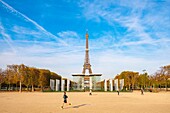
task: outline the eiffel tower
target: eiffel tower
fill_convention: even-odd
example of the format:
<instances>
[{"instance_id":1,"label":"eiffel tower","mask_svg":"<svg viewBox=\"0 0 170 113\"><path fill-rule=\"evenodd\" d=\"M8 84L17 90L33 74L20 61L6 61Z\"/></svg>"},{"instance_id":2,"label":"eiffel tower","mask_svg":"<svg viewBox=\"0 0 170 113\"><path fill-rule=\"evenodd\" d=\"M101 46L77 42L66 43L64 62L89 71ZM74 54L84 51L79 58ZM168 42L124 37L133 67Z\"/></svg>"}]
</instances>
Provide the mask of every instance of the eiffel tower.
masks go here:
<instances>
[{"instance_id":1,"label":"eiffel tower","mask_svg":"<svg viewBox=\"0 0 170 113\"><path fill-rule=\"evenodd\" d=\"M89 49L88 40L89 36L87 31L85 36L86 38L86 46L85 53L85 57L82 73L80 74L72 74L75 87L74 85L73 89L76 90L97 90L97 88L101 88L96 85L100 85L100 76L101 78L102 74L96 74L92 73L92 72L89 56ZM88 70L89 74L86 74L86 70Z\"/></svg>"},{"instance_id":2,"label":"eiffel tower","mask_svg":"<svg viewBox=\"0 0 170 113\"><path fill-rule=\"evenodd\" d=\"M89 74L92 74L92 71L90 63L89 54L88 42L88 38L89 36L87 31L86 34L86 43L85 56L85 61L84 62L82 74L85 74L86 70L90 71L89 72Z\"/></svg>"}]
</instances>

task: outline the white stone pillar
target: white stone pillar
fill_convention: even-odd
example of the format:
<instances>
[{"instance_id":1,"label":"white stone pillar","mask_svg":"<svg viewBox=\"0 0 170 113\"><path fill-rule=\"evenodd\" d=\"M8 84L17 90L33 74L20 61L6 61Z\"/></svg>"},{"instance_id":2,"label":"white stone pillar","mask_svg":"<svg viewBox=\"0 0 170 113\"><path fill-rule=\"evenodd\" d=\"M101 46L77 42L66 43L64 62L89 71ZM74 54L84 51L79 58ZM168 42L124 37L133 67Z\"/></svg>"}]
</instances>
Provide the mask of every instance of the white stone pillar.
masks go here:
<instances>
[{"instance_id":1,"label":"white stone pillar","mask_svg":"<svg viewBox=\"0 0 170 113\"><path fill-rule=\"evenodd\" d=\"M65 80L61 79L61 91L64 91L65 87Z\"/></svg>"},{"instance_id":2,"label":"white stone pillar","mask_svg":"<svg viewBox=\"0 0 170 113\"><path fill-rule=\"evenodd\" d=\"M110 88L109 86L111 92L112 90L113 92L113 84L112 79L109 80L110 84Z\"/></svg>"},{"instance_id":3,"label":"white stone pillar","mask_svg":"<svg viewBox=\"0 0 170 113\"><path fill-rule=\"evenodd\" d=\"M107 91L107 80L105 78L104 83L104 91Z\"/></svg>"},{"instance_id":4,"label":"white stone pillar","mask_svg":"<svg viewBox=\"0 0 170 113\"><path fill-rule=\"evenodd\" d=\"M70 80L67 79L67 91L69 91L70 87Z\"/></svg>"},{"instance_id":5,"label":"white stone pillar","mask_svg":"<svg viewBox=\"0 0 170 113\"><path fill-rule=\"evenodd\" d=\"M92 77L89 78L90 86L90 90L92 90Z\"/></svg>"},{"instance_id":6,"label":"white stone pillar","mask_svg":"<svg viewBox=\"0 0 170 113\"><path fill-rule=\"evenodd\" d=\"M60 87L61 89L60 90L62 91L62 76L60 82Z\"/></svg>"},{"instance_id":7,"label":"white stone pillar","mask_svg":"<svg viewBox=\"0 0 170 113\"><path fill-rule=\"evenodd\" d=\"M59 91L59 81L60 80L56 79L56 91Z\"/></svg>"},{"instance_id":8,"label":"white stone pillar","mask_svg":"<svg viewBox=\"0 0 170 113\"><path fill-rule=\"evenodd\" d=\"M82 82L81 87L82 85L82 90L84 90L84 77L82 77Z\"/></svg>"},{"instance_id":9,"label":"white stone pillar","mask_svg":"<svg viewBox=\"0 0 170 113\"><path fill-rule=\"evenodd\" d=\"M115 79L114 82L115 90L118 91L118 79Z\"/></svg>"},{"instance_id":10,"label":"white stone pillar","mask_svg":"<svg viewBox=\"0 0 170 113\"><path fill-rule=\"evenodd\" d=\"M54 85L55 81L52 79L50 79L50 86L51 90L55 91L54 90Z\"/></svg>"},{"instance_id":11,"label":"white stone pillar","mask_svg":"<svg viewBox=\"0 0 170 113\"><path fill-rule=\"evenodd\" d=\"M120 79L120 90L122 90L124 85L124 79Z\"/></svg>"},{"instance_id":12,"label":"white stone pillar","mask_svg":"<svg viewBox=\"0 0 170 113\"><path fill-rule=\"evenodd\" d=\"M77 89L78 90L82 90L80 89L81 83L81 76L78 76Z\"/></svg>"}]
</instances>

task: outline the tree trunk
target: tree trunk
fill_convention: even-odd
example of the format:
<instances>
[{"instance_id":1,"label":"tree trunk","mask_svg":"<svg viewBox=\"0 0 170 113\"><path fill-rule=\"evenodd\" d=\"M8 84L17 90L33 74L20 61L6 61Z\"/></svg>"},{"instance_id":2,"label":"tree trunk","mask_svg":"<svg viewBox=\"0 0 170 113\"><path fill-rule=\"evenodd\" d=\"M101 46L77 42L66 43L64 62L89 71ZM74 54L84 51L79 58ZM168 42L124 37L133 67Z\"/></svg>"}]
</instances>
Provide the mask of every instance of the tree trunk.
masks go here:
<instances>
[{"instance_id":1,"label":"tree trunk","mask_svg":"<svg viewBox=\"0 0 170 113\"><path fill-rule=\"evenodd\" d=\"M32 92L34 92L34 85L32 83Z\"/></svg>"},{"instance_id":2,"label":"tree trunk","mask_svg":"<svg viewBox=\"0 0 170 113\"><path fill-rule=\"evenodd\" d=\"M131 90L130 85L129 83L129 90Z\"/></svg>"},{"instance_id":3,"label":"tree trunk","mask_svg":"<svg viewBox=\"0 0 170 113\"><path fill-rule=\"evenodd\" d=\"M43 93L43 86L41 84L41 90Z\"/></svg>"},{"instance_id":4,"label":"tree trunk","mask_svg":"<svg viewBox=\"0 0 170 113\"><path fill-rule=\"evenodd\" d=\"M22 84L20 79L20 88L19 92L22 92Z\"/></svg>"},{"instance_id":5,"label":"tree trunk","mask_svg":"<svg viewBox=\"0 0 170 113\"><path fill-rule=\"evenodd\" d=\"M166 86L166 91L168 91L167 82L166 83L165 88Z\"/></svg>"},{"instance_id":6,"label":"tree trunk","mask_svg":"<svg viewBox=\"0 0 170 113\"><path fill-rule=\"evenodd\" d=\"M132 90L134 90L134 86L135 84L133 82L132 86Z\"/></svg>"},{"instance_id":7,"label":"tree trunk","mask_svg":"<svg viewBox=\"0 0 170 113\"><path fill-rule=\"evenodd\" d=\"M9 86L8 90L10 91L10 84L9 82Z\"/></svg>"},{"instance_id":8,"label":"tree trunk","mask_svg":"<svg viewBox=\"0 0 170 113\"><path fill-rule=\"evenodd\" d=\"M18 91L17 84L16 82L16 91Z\"/></svg>"},{"instance_id":9,"label":"tree trunk","mask_svg":"<svg viewBox=\"0 0 170 113\"><path fill-rule=\"evenodd\" d=\"M12 92L14 89L14 85L12 83Z\"/></svg>"},{"instance_id":10,"label":"tree trunk","mask_svg":"<svg viewBox=\"0 0 170 113\"><path fill-rule=\"evenodd\" d=\"M29 88L28 90L29 86L28 84L27 87L27 91L29 91Z\"/></svg>"}]
</instances>

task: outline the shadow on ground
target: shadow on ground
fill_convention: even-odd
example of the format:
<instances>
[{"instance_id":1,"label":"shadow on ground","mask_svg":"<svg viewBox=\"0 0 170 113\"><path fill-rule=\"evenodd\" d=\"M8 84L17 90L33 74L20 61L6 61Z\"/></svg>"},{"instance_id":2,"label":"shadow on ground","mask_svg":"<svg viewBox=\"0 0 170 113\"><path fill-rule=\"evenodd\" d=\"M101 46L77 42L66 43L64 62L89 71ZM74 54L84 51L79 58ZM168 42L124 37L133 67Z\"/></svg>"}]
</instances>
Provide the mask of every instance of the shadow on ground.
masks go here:
<instances>
[{"instance_id":1,"label":"shadow on ground","mask_svg":"<svg viewBox=\"0 0 170 113\"><path fill-rule=\"evenodd\" d=\"M69 107L64 108L64 109L73 108L78 108L89 105L90 104L79 104L81 105L77 105Z\"/></svg>"}]
</instances>

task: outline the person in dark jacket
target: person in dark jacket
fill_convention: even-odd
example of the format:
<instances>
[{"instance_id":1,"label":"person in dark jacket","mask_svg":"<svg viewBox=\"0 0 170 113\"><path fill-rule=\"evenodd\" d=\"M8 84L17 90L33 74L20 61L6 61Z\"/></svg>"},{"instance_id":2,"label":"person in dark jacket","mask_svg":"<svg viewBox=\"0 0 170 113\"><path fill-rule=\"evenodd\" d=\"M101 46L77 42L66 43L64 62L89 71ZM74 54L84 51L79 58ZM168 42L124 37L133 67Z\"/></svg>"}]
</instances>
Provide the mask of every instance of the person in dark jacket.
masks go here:
<instances>
[{"instance_id":1,"label":"person in dark jacket","mask_svg":"<svg viewBox=\"0 0 170 113\"><path fill-rule=\"evenodd\" d=\"M64 104L67 104L67 100L68 96L67 97L66 93L65 91L63 96L64 100L62 107L61 105L62 110L64 108ZM68 104L71 105L71 103Z\"/></svg>"}]
</instances>

